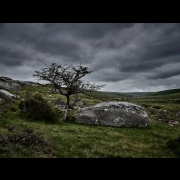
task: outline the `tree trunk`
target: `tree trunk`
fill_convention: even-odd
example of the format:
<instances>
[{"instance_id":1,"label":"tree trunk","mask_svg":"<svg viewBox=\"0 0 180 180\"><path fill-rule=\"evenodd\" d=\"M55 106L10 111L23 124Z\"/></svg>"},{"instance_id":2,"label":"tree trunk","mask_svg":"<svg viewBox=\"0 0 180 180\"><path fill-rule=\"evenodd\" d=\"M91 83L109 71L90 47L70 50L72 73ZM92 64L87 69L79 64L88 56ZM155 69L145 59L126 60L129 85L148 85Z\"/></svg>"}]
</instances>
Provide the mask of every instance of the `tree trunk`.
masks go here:
<instances>
[{"instance_id":1,"label":"tree trunk","mask_svg":"<svg viewBox=\"0 0 180 180\"><path fill-rule=\"evenodd\" d=\"M67 104L69 110L70 108L70 96L68 95L66 96L67 100Z\"/></svg>"}]
</instances>

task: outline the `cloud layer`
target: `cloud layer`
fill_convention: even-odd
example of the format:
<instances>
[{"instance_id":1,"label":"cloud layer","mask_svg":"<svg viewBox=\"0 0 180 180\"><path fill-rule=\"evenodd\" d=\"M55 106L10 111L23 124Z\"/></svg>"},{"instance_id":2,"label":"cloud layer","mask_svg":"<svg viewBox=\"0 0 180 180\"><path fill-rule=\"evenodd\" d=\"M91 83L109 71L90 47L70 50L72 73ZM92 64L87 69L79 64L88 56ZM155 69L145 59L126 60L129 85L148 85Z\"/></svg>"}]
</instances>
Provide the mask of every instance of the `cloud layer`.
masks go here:
<instances>
[{"instance_id":1,"label":"cloud layer","mask_svg":"<svg viewBox=\"0 0 180 180\"><path fill-rule=\"evenodd\" d=\"M101 89L107 91L128 92L137 91L156 91L175 88L180 88L180 24L178 23L91 23L7 23L2 23L0 26L0 76L7 76L14 79L36 81L32 75L35 70L39 70L44 66L43 63L49 64L53 63L78 65L79 63L90 68L94 72L86 76L84 80L97 83L105 83L107 86Z\"/></svg>"}]
</instances>

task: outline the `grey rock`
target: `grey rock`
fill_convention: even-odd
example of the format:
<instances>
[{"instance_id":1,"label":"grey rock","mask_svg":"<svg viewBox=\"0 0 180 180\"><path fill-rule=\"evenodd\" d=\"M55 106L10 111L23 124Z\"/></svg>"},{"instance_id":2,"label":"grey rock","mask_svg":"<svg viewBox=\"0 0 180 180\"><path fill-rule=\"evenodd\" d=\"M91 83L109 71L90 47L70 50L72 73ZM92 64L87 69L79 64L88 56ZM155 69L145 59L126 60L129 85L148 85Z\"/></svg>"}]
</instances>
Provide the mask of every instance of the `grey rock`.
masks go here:
<instances>
[{"instance_id":1,"label":"grey rock","mask_svg":"<svg viewBox=\"0 0 180 180\"><path fill-rule=\"evenodd\" d=\"M92 124L112 126L118 126L133 127L137 126L138 127L145 127L150 125L150 121L148 115L145 111L144 108L136 104L125 102L121 102L112 101L108 102L103 102L90 107L84 108L83 107L79 113L74 115L75 119L76 119L75 122L80 123L88 124Z\"/></svg>"},{"instance_id":2,"label":"grey rock","mask_svg":"<svg viewBox=\"0 0 180 180\"><path fill-rule=\"evenodd\" d=\"M151 115L152 115L156 114L157 110L152 107L149 107L149 111Z\"/></svg>"},{"instance_id":3,"label":"grey rock","mask_svg":"<svg viewBox=\"0 0 180 180\"><path fill-rule=\"evenodd\" d=\"M167 119L167 110L165 110L159 109L157 112L158 117L160 117L162 119Z\"/></svg>"},{"instance_id":4,"label":"grey rock","mask_svg":"<svg viewBox=\"0 0 180 180\"><path fill-rule=\"evenodd\" d=\"M79 101L75 103L75 106L82 108L84 107L84 103L81 101Z\"/></svg>"},{"instance_id":5,"label":"grey rock","mask_svg":"<svg viewBox=\"0 0 180 180\"><path fill-rule=\"evenodd\" d=\"M16 98L15 95L12 94L5 90L1 89L0 90L0 97L3 99L13 100L13 102Z\"/></svg>"},{"instance_id":6,"label":"grey rock","mask_svg":"<svg viewBox=\"0 0 180 180\"><path fill-rule=\"evenodd\" d=\"M178 117L180 117L180 112L179 112L175 115Z\"/></svg>"},{"instance_id":7,"label":"grey rock","mask_svg":"<svg viewBox=\"0 0 180 180\"><path fill-rule=\"evenodd\" d=\"M55 89L54 88L50 89L50 91L53 95L54 94L60 93L59 89Z\"/></svg>"},{"instance_id":8,"label":"grey rock","mask_svg":"<svg viewBox=\"0 0 180 180\"><path fill-rule=\"evenodd\" d=\"M63 111L64 110L68 109L68 106L66 105L55 105L54 107L58 108Z\"/></svg>"},{"instance_id":9,"label":"grey rock","mask_svg":"<svg viewBox=\"0 0 180 180\"><path fill-rule=\"evenodd\" d=\"M0 89L10 90L17 91L21 91L21 86L15 81L9 78L5 77L0 77Z\"/></svg>"},{"instance_id":10,"label":"grey rock","mask_svg":"<svg viewBox=\"0 0 180 180\"><path fill-rule=\"evenodd\" d=\"M20 99L21 97L17 94L12 94L14 95L16 99Z\"/></svg>"},{"instance_id":11,"label":"grey rock","mask_svg":"<svg viewBox=\"0 0 180 180\"><path fill-rule=\"evenodd\" d=\"M178 126L180 123L177 121L170 121L169 124L171 126Z\"/></svg>"},{"instance_id":12,"label":"grey rock","mask_svg":"<svg viewBox=\"0 0 180 180\"><path fill-rule=\"evenodd\" d=\"M40 83L28 81L18 81L22 84L32 86L38 86L39 84Z\"/></svg>"},{"instance_id":13,"label":"grey rock","mask_svg":"<svg viewBox=\"0 0 180 180\"><path fill-rule=\"evenodd\" d=\"M77 106L73 106L73 109L77 110L81 110L81 108Z\"/></svg>"}]
</instances>

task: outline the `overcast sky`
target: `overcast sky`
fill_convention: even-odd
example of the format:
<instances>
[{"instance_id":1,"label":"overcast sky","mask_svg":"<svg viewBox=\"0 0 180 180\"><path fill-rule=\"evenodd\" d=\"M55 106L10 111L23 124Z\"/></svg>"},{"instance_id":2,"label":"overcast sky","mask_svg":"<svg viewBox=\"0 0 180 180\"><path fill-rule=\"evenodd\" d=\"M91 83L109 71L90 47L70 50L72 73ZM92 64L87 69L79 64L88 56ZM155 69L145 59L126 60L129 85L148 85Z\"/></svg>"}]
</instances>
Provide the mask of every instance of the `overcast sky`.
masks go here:
<instances>
[{"instance_id":1,"label":"overcast sky","mask_svg":"<svg viewBox=\"0 0 180 180\"><path fill-rule=\"evenodd\" d=\"M124 92L160 91L162 90L180 88L180 23L111 23L21 23L0 23L0 76L6 76L16 80L33 81L38 81L32 76L35 70L40 70L44 65L53 63L79 65L86 66L93 72L85 77L84 80L90 82L94 82L98 84L107 84L101 91Z\"/></svg>"}]
</instances>

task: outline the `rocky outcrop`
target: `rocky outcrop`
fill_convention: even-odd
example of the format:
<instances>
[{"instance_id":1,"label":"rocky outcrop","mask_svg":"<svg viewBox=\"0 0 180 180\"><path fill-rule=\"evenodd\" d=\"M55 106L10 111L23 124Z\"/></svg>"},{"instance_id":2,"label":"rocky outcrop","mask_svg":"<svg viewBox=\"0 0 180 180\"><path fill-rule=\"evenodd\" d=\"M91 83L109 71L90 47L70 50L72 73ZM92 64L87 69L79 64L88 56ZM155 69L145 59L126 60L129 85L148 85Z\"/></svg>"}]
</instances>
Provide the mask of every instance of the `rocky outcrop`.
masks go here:
<instances>
[{"instance_id":1,"label":"rocky outcrop","mask_svg":"<svg viewBox=\"0 0 180 180\"><path fill-rule=\"evenodd\" d=\"M12 94L5 90L1 89L0 90L0 98L10 100L15 101L16 97L16 96Z\"/></svg>"},{"instance_id":2,"label":"rocky outcrop","mask_svg":"<svg viewBox=\"0 0 180 180\"><path fill-rule=\"evenodd\" d=\"M17 91L21 91L21 86L15 81L9 78L5 77L0 77L0 89L8 90Z\"/></svg>"},{"instance_id":3,"label":"rocky outcrop","mask_svg":"<svg viewBox=\"0 0 180 180\"><path fill-rule=\"evenodd\" d=\"M77 114L74 115L74 116L76 120L74 121L78 123L91 124L103 125L112 126L118 126L133 127L137 126L138 127L145 127L150 125L150 121L148 115L145 111L144 108L136 104L125 102L117 102L112 101L108 102L103 102L90 107L84 108Z\"/></svg>"},{"instance_id":4,"label":"rocky outcrop","mask_svg":"<svg viewBox=\"0 0 180 180\"><path fill-rule=\"evenodd\" d=\"M19 81L19 83L23 85L36 86L40 85L40 83L28 81Z\"/></svg>"}]
</instances>

